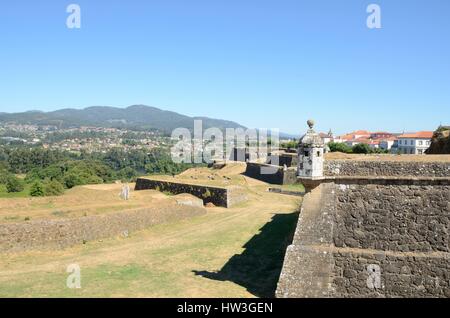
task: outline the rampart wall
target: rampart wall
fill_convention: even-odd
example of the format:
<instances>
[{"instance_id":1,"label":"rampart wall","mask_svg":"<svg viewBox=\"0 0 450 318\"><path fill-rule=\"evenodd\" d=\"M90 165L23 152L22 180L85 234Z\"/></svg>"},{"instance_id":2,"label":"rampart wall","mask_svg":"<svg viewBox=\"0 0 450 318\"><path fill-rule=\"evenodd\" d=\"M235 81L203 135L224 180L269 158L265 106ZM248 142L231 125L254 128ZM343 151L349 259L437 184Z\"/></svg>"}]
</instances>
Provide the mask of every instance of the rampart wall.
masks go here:
<instances>
[{"instance_id":1,"label":"rampart wall","mask_svg":"<svg viewBox=\"0 0 450 318\"><path fill-rule=\"evenodd\" d=\"M19 223L6 224L0 224L0 252L13 252L37 249L58 249L101 239L120 235L125 236L131 235L132 232L144 229L153 225L164 223L187 218L199 215L205 214L207 210L203 207L193 206L185 204L164 204L156 207L81 217L60 219L44 220L38 220Z\"/></svg>"},{"instance_id":2,"label":"rampart wall","mask_svg":"<svg viewBox=\"0 0 450 318\"><path fill-rule=\"evenodd\" d=\"M204 204L213 203L214 205L228 208L234 205L247 200L247 197L242 188L236 186L222 187L218 187L207 185L202 185L183 183L176 181L157 180L145 178L138 178L136 183L135 190L146 190L153 189L164 192L168 192L174 194L188 193L197 197L203 200Z\"/></svg>"},{"instance_id":3,"label":"rampart wall","mask_svg":"<svg viewBox=\"0 0 450 318\"><path fill-rule=\"evenodd\" d=\"M277 290L277 297L450 297L450 179L447 164L443 163L327 162L327 171L338 168L339 172L328 178L318 187L305 195L294 239L287 251ZM401 167L406 177L401 177L396 171Z\"/></svg>"},{"instance_id":4,"label":"rampart wall","mask_svg":"<svg viewBox=\"0 0 450 318\"><path fill-rule=\"evenodd\" d=\"M324 176L382 176L415 177L450 177L450 162L423 162L393 161L378 161L372 160L368 161L344 160L326 160L324 163Z\"/></svg>"},{"instance_id":5,"label":"rampart wall","mask_svg":"<svg viewBox=\"0 0 450 318\"><path fill-rule=\"evenodd\" d=\"M280 185L287 184L293 184L297 182L296 172L296 168L287 168L285 171L284 167L274 165L249 162L245 171L245 175L250 177L256 179L272 184L276 184Z\"/></svg>"}]
</instances>

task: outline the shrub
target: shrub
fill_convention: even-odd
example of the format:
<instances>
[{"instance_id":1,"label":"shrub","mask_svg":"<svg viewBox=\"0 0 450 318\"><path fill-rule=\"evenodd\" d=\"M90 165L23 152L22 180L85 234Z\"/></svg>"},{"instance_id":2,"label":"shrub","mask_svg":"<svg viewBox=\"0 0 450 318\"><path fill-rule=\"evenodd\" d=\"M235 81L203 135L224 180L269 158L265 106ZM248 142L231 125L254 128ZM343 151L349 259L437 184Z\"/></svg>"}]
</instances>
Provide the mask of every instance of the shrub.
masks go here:
<instances>
[{"instance_id":1,"label":"shrub","mask_svg":"<svg viewBox=\"0 0 450 318\"><path fill-rule=\"evenodd\" d=\"M6 170L1 169L1 166L0 169L0 184L6 184L9 174Z\"/></svg>"},{"instance_id":2,"label":"shrub","mask_svg":"<svg viewBox=\"0 0 450 318\"><path fill-rule=\"evenodd\" d=\"M82 177L77 174L73 173L68 173L64 178L64 184L66 187L66 188L70 189L76 186L85 184L86 182Z\"/></svg>"},{"instance_id":3,"label":"shrub","mask_svg":"<svg viewBox=\"0 0 450 318\"><path fill-rule=\"evenodd\" d=\"M342 143L330 142L328 145L330 149L331 152L339 152L348 153L352 153L352 148L345 143Z\"/></svg>"},{"instance_id":4,"label":"shrub","mask_svg":"<svg viewBox=\"0 0 450 318\"><path fill-rule=\"evenodd\" d=\"M362 143L354 145L352 149L353 153L360 154L368 154L372 152L372 150L369 145Z\"/></svg>"},{"instance_id":5,"label":"shrub","mask_svg":"<svg viewBox=\"0 0 450 318\"><path fill-rule=\"evenodd\" d=\"M202 197L205 199L206 199L211 197L211 191L210 193L209 189L205 189L207 190L203 193Z\"/></svg>"},{"instance_id":6,"label":"shrub","mask_svg":"<svg viewBox=\"0 0 450 318\"><path fill-rule=\"evenodd\" d=\"M92 175L86 178L86 184L101 184L105 181L100 177L95 175Z\"/></svg>"},{"instance_id":7,"label":"shrub","mask_svg":"<svg viewBox=\"0 0 450 318\"><path fill-rule=\"evenodd\" d=\"M8 193L13 193L20 192L24 190L24 186L23 181L12 175L11 175L7 177L6 185L6 189Z\"/></svg>"},{"instance_id":8,"label":"shrub","mask_svg":"<svg viewBox=\"0 0 450 318\"><path fill-rule=\"evenodd\" d=\"M280 144L281 148L295 149L298 148L298 142L294 140L295 141L290 141L282 143Z\"/></svg>"},{"instance_id":9,"label":"shrub","mask_svg":"<svg viewBox=\"0 0 450 318\"><path fill-rule=\"evenodd\" d=\"M60 195L64 193L64 189L63 185L59 182L55 180L47 180L44 185L44 192L46 196L56 196Z\"/></svg>"},{"instance_id":10,"label":"shrub","mask_svg":"<svg viewBox=\"0 0 450 318\"><path fill-rule=\"evenodd\" d=\"M123 181L131 181L135 180L138 174L137 173L134 169L130 167L128 167L121 169L118 173L118 177Z\"/></svg>"},{"instance_id":11,"label":"shrub","mask_svg":"<svg viewBox=\"0 0 450 318\"><path fill-rule=\"evenodd\" d=\"M34 197L40 197L45 195L44 191L44 187L42 183L38 181L37 181L33 183L30 188L30 195Z\"/></svg>"}]
</instances>

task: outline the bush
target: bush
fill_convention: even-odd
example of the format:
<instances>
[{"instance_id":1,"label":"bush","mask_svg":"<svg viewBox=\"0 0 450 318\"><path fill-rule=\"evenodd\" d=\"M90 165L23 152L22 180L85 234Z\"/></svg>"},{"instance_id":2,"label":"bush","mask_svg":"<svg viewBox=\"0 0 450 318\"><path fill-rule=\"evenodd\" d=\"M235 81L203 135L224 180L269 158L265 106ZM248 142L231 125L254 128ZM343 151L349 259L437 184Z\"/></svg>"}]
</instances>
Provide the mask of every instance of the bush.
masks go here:
<instances>
[{"instance_id":1,"label":"bush","mask_svg":"<svg viewBox=\"0 0 450 318\"><path fill-rule=\"evenodd\" d=\"M45 195L44 191L44 187L42 183L38 181L37 181L33 183L30 188L30 195L34 197L40 197Z\"/></svg>"},{"instance_id":2,"label":"bush","mask_svg":"<svg viewBox=\"0 0 450 318\"><path fill-rule=\"evenodd\" d=\"M205 199L207 199L211 197L211 191L210 193L209 189L206 189L205 193L203 193L202 197Z\"/></svg>"},{"instance_id":3,"label":"bush","mask_svg":"<svg viewBox=\"0 0 450 318\"><path fill-rule=\"evenodd\" d=\"M13 193L22 192L24 189L24 185L23 181L12 175L11 175L7 177L6 185L6 189L8 193Z\"/></svg>"},{"instance_id":4,"label":"bush","mask_svg":"<svg viewBox=\"0 0 450 318\"><path fill-rule=\"evenodd\" d=\"M329 146L331 152L339 152L348 153L352 153L352 148L345 143L341 143L331 142L328 144L328 148Z\"/></svg>"},{"instance_id":5,"label":"bush","mask_svg":"<svg viewBox=\"0 0 450 318\"><path fill-rule=\"evenodd\" d=\"M0 184L6 184L6 183L8 179L9 174L8 171L1 169L1 166L0 169Z\"/></svg>"},{"instance_id":6,"label":"bush","mask_svg":"<svg viewBox=\"0 0 450 318\"><path fill-rule=\"evenodd\" d=\"M126 167L126 168L120 170L117 175L123 181L133 181L138 175L138 174L134 169L130 167Z\"/></svg>"},{"instance_id":7,"label":"bush","mask_svg":"<svg viewBox=\"0 0 450 318\"><path fill-rule=\"evenodd\" d=\"M369 145L362 143L354 145L352 149L353 153L360 154L367 154L372 153L372 150Z\"/></svg>"},{"instance_id":8,"label":"bush","mask_svg":"<svg viewBox=\"0 0 450 318\"><path fill-rule=\"evenodd\" d=\"M115 172L109 167L97 161L87 160L82 160L78 161L72 160L74 161L66 161L56 164L54 164L44 169L39 168L35 168L29 171L26 178L27 183L31 183L35 181L55 180L62 184L65 187L69 189L79 185L92 184L97 184L114 180Z\"/></svg>"},{"instance_id":9,"label":"bush","mask_svg":"<svg viewBox=\"0 0 450 318\"><path fill-rule=\"evenodd\" d=\"M281 148L295 149L298 148L298 142L294 140L295 141L290 141L282 143L280 144Z\"/></svg>"},{"instance_id":10,"label":"bush","mask_svg":"<svg viewBox=\"0 0 450 318\"><path fill-rule=\"evenodd\" d=\"M104 180L100 177L95 175L91 175L89 176L84 180L86 180L86 184L100 184L104 183Z\"/></svg>"},{"instance_id":11,"label":"bush","mask_svg":"<svg viewBox=\"0 0 450 318\"><path fill-rule=\"evenodd\" d=\"M64 193L64 189L63 185L59 182L55 180L47 180L44 185L44 192L46 196L56 196L60 195Z\"/></svg>"},{"instance_id":12,"label":"bush","mask_svg":"<svg viewBox=\"0 0 450 318\"><path fill-rule=\"evenodd\" d=\"M86 182L82 177L77 174L73 173L68 173L70 174L65 175L64 180L64 184L66 188L70 189L76 186L85 184Z\"/></svg>"}]
</instances>

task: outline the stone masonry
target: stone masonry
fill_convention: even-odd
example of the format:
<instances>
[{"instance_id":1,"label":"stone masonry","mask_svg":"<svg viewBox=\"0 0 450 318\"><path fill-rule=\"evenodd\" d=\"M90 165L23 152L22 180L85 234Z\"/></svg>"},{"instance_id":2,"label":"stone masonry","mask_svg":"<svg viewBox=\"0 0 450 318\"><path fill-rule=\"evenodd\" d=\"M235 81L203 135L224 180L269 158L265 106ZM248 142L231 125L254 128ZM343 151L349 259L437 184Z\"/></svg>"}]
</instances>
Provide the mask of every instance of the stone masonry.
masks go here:
<instances>
[{"instance_id":1,"label":"stone masonry","mask_svg":"<svg viewBox=\"0 0 450 318\"><path fill-rule=\"evenodd\" d=\"M206 213L206 209L202 206L195 205L195 201L184 197L180 197L175 200L176 204L161 204L157 207L133 210L82 217L47 220L37 220L26 222L8 224L0 224L0 252L13 252L37 249L59 249L75 245L110 237L122 235L127 236L136 231L141 230L153 225L174 221L204 214Z\"/></svg>"},{"instance_id":2,"label":"stone masonry","mask_svg":"<svg viewBox=\"0 0 450 318\"><path fill-rule=\"evenodd\" d=\"M450 297L450 174L446 163L433 163L334 161L325 163L325 172L333 177L326 177L323 183L305 196L293 243L288 249L276 293L277 297ZM402 177L398 172L400 167L406 176Z\"/></svg>"},{"instance_id":3,"label":"stone masonry","mask_svg":"<svg viewBox=\"0 0 450 318\"><path fill-rule=\"evenodd\" d=\"M246 176L266 182L272 184L284 185L289 184L294 184L297 182L296 173L296 167L290 167L284 170L284 167L267 164L248 162L245 173ZM269 172L264 173L264 168Z\"/></svg>"},{"instance_id":4,"label":"stone masonry","mask_svg":"<svg viewBox=\"0 0 450 318\"><path fill-rule=\"evenodd\" d=\"M440 162L422 163L424 162L404 162L382 161L364 161L342 160L326 160L324 163L324 176L382 176L415 177L450 177L450 163Z\"/></svg>"},{"instance_id":5,"label":"stone masonry","mask_svg":"<svg viewBox=\"0 0 450 318\"><path fill-rule=\"evenodd\" d=\"M136 191L154 189L160 191L166 191L173 194L178 194L187 193L203 200L204 204L213 203L214 205L229 208L236 204L246 201L247 197L242 188L237 186L219 187L215 186L184 183L177 181L158 180L146 178L138 178L136 184L135 189Z\"/></svg>"}]
</instances>

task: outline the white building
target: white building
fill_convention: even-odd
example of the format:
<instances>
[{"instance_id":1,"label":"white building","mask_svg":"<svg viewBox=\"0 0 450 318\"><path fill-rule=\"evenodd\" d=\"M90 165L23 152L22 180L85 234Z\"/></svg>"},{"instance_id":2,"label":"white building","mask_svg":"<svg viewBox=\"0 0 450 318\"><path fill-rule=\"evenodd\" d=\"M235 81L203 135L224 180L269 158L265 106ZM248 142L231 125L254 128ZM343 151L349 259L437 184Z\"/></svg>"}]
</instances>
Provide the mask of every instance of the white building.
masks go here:
<instances>
[{"instance_id":1,"label":"white building","mask_svg":"<svg viewBox=\"0 0 450 318\"><path fill-rule=\"evenodd\" d=\"M430 131L421 131L421 132L405 134L398 136L398 152L402 154L414 154L418 155L425 154L425 151L430 147L431 143L431 139L434 133Z\"/></svg>"},{"instance_id":2,"label":"white building","mask_svg":"<svg viewBox=\"0 0 450 318\"><path fill-rule=\"evenodd\" d=\"M334 137L332 132L330 128L330 131L327 133L319 133L319 136L322 138L323 142L325 145L333 141L334 141Z\"/></svg>"},{"instance_id":3,"label":"white building","mask_svg":"<svg viewBox=\"0 0 450 318\"><path fill-rule=\"evenodd\" d=\"M379 148L385 150L391 150L394 146L395 145L397 140L396 137L393 137L389 138L380 140L379 144Z\"/></svg>"}]
</instances>

